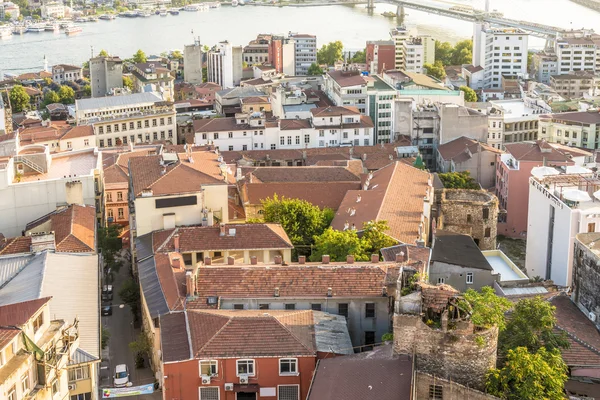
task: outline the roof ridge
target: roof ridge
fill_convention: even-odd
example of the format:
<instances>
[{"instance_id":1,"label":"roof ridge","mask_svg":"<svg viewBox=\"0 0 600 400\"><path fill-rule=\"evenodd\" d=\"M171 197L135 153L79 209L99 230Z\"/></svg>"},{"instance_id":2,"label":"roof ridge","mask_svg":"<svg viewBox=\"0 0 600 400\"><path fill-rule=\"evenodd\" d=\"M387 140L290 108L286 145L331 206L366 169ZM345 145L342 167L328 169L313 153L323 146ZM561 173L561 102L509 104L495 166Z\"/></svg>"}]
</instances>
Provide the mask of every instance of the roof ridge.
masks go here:
<instances>
[{"instance_id":1,"label":"roof ridge","mask_svg":"<svg viewBox=\"0 0 600 400\"><path fill-rule=\"evenodd\" d=\"M168 170L157 179L149 185L148 186L147 188L150 188L155 185L165 177L182 165L181 161L177 161L177 164L172 168L169 170ZM145 188L144 188L140 190L140 192L144 190Z\"/></svg>"},{"instance_id":2,"label":"roof ridge","mask_svg":"<svg viewBox=\"0 0 600 400\"><path fill-rule=\"evenodd\" d=\"M228 317L224 315L220 315L209 313L202 313L205 314L212 315L216 315L220 317L223 317L228 319L226 323L214 333L210 339L196 352L195 356L196 356L206 348L228 325L230 325L234 317Z\"/></svg>"},{"instance_id":3,"label":"roof ridge","mask_svg":"<svg viewBox=\"0 0 600 400\"><path fill-rule=\"evenodd\" d=\"M283 322L279 320L279 318L275 316L270 316L274 319L285 329L288 333L308 351L312 353L316 353L316 348L316 343L313 342L315 348L313 349L308 348L303 341L298 338ZM312 310L298 310L298 312L291 313L289 316L291 316L299 314L303 314L303 312L310 312L313 320L313 333L312 338L316 341L314 330L314 315ZM279 317L287 317L288 315L283 315Z\"/></svg>"},{"instance_id":4,"label":"roof ridge","mask_svg":"<svg viewBox=\"0 0 600 400\"><path fill-rule=\"evenodd\" d=\"M382 210L388 194L388 191L391 185L392 180L393 180L396 173L396 170L399 163L398 161L394 161L387 166L394 164L393 170L387 185L386 186L385 190L384 195L382 198L375 220L378 220Z\"/></svg>"},{"instance_id":5,"label":"roof ridge","mask_svg":"<svg viewBox=\"0 0 600 400\"><path fill-rule=\"evenodd\" d=\"M163 242L157 249L155 253L157 253L161 251L165 251L163 249L164 246L166 246L167 242L170 241L174 234L179 232L179 227L175 227L171 233ZM152 240L154 236L153 234L152 238ZM151 233L154 234L154 232Z\"/></svg>"},{"instance_id":6,"label":"roof ridge","mask_svg":"<svg viewBox=\"0 0 600 400\"><path fill-rule=\"evenodd\" d=\"M566 333L567 335L568 336L581 345L587 348L592 351L598 355L600 355L600 350L581 339L579 337L563 328L557 324L558 325L555 325L558 329Z\"/></svg>"}]
</instances>

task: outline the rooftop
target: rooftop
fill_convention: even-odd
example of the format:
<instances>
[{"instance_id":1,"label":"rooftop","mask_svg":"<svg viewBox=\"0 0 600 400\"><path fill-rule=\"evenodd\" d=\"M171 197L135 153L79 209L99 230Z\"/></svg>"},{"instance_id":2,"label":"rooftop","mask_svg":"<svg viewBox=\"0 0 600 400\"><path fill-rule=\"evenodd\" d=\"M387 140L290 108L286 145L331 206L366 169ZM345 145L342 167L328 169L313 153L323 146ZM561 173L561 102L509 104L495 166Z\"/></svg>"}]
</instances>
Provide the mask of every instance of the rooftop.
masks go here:
<instances>
[{"instance_id":1,"label":"rooftop","mask_svg":"<svg viewBox=\"0 0 600 400\"><path fill-rule=\"evenodd\" d=\"M506 152L519 161L533 161L541 163L545 161L549 162L570 163L570 159L564 154L550 145L544 139L533 142L534 141L528 141L516 143L506 143L504 145Z\"/></svg>"},{"instance_id":2,"label":"rooftop","mask_svg":"<svg viewBox=\"0 0 600 400\"><path fill-rule=\"evenodd\" d=\"M358 109L354 107L330 106L324 107L312 108L310 111L313 117L329 117L334 116L338 117L344 115L342 116L353 115L361 115Z\"/></svg>"},{"instance_id":3,"label":"rooftop","mask_svg":"<svg viewBox=\"0 0 600 400\"><path fill-rule=\"evenodd\" d=\"M458 266L492 271L493 269L489 262L470 236L466 235L457 234L447 231L437 230L433 241L431 261L436 263L436 261Z\"/></svg>"},{"instance_id":4,"label":"rooftop","mask_svg":"<svg viewBox=\"0 0 600 400\"><path fill-rule=\"evenodd\" d=\"M105 108L122 107L144 103L151 103L162 102L163 100L160 96L155 93L149 92L142 93L137 93L128 95L116 96L110 96L94 98L82 99L76 100L75 106L77 111L92 110Z\"/></svg>"},{"instance_id":5,"label":"rooftop","mask_svg":"<svg viewBox=\"0 0 600 400\"><path fill-rule=\"evenodd\" d=\"M366 86L366 81L364 77L357 71L330 71L326 73L330 77L341 87L362 86Z\"/></svg>"},{"instance_id":6,"label":"rooftop","mask_svg":"<svg viewBox=\"0 0 600 400\"><path fill-rule=\"evenodd\" d=\"M444 160L451 160L457 163L465 161L471 158L473 154L479 153L481 151L490 151L496 153L501 153L501 150L495 148L486 144L464 136L462 136L451 141L438 146L438 151Z\"/></svg>"},{"instance_id":7,"label":"rooftop","mask_svg":"<svg viewBox=\"0 0 600 400\"><path fill-rule=\"evenodd\" d=\"M558 122L572 122L582 124L600 124L600 112L596 111L584 111L582 112L568 112L553 114L551 116L552 120Z\"/></svg>"},{"instance_id":8,"label":"rooftop","mask_svg":"<svg viewBox=\"0 0 600 400\"><path fill-rule=\"evenodd\" d=\"M500 250L490 250L486 251L482 251L482 253L489 263L495 274L500 274L500 282L504 282L508 281L515 282L529 282L529 278Z\"/></svg>"},{"instance_id":9,"label":"rooftop","mask_svg":"<svg viewBox=\"0 0 600 400\"><path fill-rule=\"evenodd\" d=\"M504 120L509 123L511 119L519 119L523 117L532 117L536 115L546 111L542 108L531 104L527 102L522 99L512 99L508 100L494 100L490 101L491 104L503 110L504 114Z\"/></svg>"},{"instance_id":10,"label":"rooftop","mask_svg":"<svg viewBox=\"0 0 600 400\"><path fill-rule=\"evenodd\" d=\"M48 170L46 173L35 173L21 175L19 183L15 181L12 183L19 184L43 180L60 179L70 177L88 176L93 175L95 170L99 167L99 154L93 149L88 149L83 151L60 153L51 155L52 161Z\"/></svg>"}]
</instances>

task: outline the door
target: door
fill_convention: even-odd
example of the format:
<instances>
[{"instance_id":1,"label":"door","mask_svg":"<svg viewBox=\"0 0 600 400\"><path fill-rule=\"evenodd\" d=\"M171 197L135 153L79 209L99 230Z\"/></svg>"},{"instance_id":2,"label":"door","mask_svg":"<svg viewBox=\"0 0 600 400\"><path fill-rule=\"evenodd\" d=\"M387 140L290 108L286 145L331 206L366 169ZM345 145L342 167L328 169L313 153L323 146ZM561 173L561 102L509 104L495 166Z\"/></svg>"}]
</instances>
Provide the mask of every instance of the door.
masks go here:
<instances>
[{"instance_id":1,"label":"door","mask_svg":"<svg viewBox=\"0 0 600 400\"><path fill-rule=\"evenodd\" d=\"M595 223L588 223L588 227L587 231L588 233L592 233L595 232Z\"/></svg>"},{"instance_id":2,"label":"door","mask_svg":"<svg viewBox=\"0 0 600 400\"><path fill-rule=\"evenodd\" d=\"M236 393L236 400L256 400L256 393L241 392L237 392L239 393Z\"/></svg>"}]
</instances>

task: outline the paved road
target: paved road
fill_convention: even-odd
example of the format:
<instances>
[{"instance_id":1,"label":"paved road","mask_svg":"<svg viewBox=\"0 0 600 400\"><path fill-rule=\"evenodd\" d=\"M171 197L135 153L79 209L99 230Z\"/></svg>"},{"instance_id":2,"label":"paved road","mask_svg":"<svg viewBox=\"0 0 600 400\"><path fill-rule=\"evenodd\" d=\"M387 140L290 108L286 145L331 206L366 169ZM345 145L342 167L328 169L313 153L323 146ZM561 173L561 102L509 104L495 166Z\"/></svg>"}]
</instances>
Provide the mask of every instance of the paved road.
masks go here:
<instances>
[{"instance_id":1,"label":"paved road","mask_svg":"<svg viewBox=\"0 0 600 400\"><path fill-rule=\"evenodd\" d=\"M118 294L122 283L129 279L129 265L124 265L120 270L118 274L115 274L113 286L113 312L111 316L106 316L102 317L102 326L109 331L111 335L107 349L103 350L101 369L100 387L112 387L112 378L116 365L125 364L128 366L130 373L130 378L134 386L152 383L155 381L154 374L150 368L138 369L135 368L134 357L129 348L129 343L135 341L140 331L139 329L134 329L133 322L133 318L130 307L119 308L119 304L123 304ZM162 399L162 395L159 391L151 395L135 396L128 397L129 399L146 400L157 400Z\"/></svg>"}]
</instances>

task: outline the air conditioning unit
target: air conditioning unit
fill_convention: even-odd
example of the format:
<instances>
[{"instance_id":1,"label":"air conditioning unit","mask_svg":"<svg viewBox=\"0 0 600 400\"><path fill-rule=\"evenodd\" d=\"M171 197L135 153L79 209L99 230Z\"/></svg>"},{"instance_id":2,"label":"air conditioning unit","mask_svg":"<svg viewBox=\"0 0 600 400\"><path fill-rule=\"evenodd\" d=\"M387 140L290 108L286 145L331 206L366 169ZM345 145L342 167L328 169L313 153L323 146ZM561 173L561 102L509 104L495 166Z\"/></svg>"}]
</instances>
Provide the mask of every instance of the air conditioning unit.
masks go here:
<instances>
[{"instance_id":1,"label":"air conditioning unit","mask_svg":"<svg viewBox=\"0 0 600 400\"><path fill-rule=\"evenodd\" d=\"M233 391L233 385L235 384L231 383L225 383L224 388L225 391Z\"/></svg>"},{"instance_id":2,"label":"air conditioning unit","mask_svg":"<svg viewBox=\"0 0 600 400\"><path fill-rule=\"evenodd\" d=\"M593 322L597 321L596 320L596 314L593 312L589 312L588 314L588 318Z\"/></svg>"},{"instance_id":3,"label":"air conditioning unit","mask_svg":"<svg viewBox=\"0 0 600 400\"><path fill-rule=\"evenodd\" d=\"M74 383L70 383L72 384L68 384L68 390L71 391L75 390L76 388L76 384Z\"/></svg>"},{"instance_id":4,"label":"air conditioning unit","mask_svg":"<svg viewBox=\"0 0 600 400\"><path fill-rule=\"evenodd\" d=\"M243 375L239 377L239 383L242 384L248 384L249 380L248 376L247 375Z\"/></svg>"},{"instance_id":5,"label":"air conditioning unit","mask_svg":"<svg viewBox=\"0 0 600 400\"><path fill-rule=\"evenodd\" d=\"M205 385L209 384L211 383L211 379L210 376L203 376L201 377L202 381L202 384Z\"/></svg>"}]
</instances>

